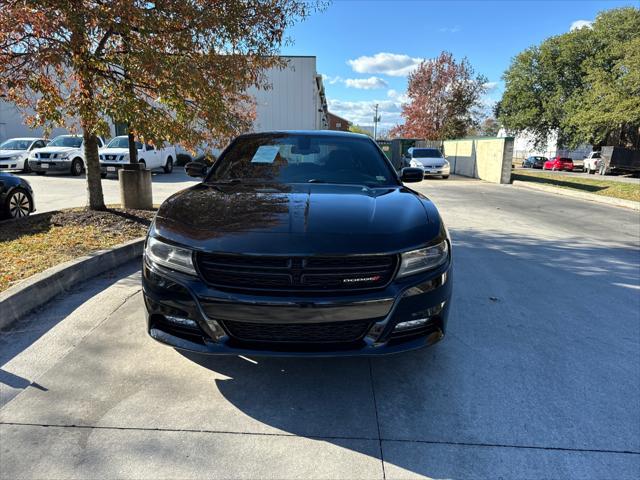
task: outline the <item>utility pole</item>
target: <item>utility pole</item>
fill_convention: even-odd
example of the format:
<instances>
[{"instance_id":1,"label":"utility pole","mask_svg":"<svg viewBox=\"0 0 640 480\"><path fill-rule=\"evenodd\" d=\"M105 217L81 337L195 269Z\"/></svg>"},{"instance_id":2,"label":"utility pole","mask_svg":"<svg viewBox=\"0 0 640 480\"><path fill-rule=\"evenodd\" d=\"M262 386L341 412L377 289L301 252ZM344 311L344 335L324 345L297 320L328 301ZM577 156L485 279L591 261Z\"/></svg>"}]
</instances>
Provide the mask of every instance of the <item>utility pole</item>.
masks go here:
<instances>
[{"instance_id":1,"label":"utility pole","mask_svg":"<svg viewBox=\"0 0 640 480\"><path fill-rule=\"evenodd\" d=\"M374 124L374 140L377 140L377 125L381 120L381 116L378 115L378 112L379 104L375 104Z\"/></svg>"}]
</instances>

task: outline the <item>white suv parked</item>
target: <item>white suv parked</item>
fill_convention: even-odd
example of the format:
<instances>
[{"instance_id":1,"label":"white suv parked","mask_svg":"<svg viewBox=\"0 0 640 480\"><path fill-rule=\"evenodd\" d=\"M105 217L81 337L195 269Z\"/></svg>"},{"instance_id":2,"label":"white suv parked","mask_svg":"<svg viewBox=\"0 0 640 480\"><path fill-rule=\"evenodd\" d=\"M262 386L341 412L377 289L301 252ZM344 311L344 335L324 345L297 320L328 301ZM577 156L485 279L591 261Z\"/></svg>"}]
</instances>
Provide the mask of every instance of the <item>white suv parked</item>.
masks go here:
<instances>
[{"instance_id":1,"label":"white suv parked","mask_svg":"<svg viewBox=\"0 0 640 480\"><path fill-rule=\"evenodd\" d=\"M176 156L176 151L175 147L169 145L162 148L157 148L152 145L146 144L136 141L137 154L139 163L143 164L145 168L151 170L159 168L163 169L165 173L172 173ZM114 173L130 161L129 154L129 149L128 136L119 136L113 138L106 147L100 150L99 153L102 177L106 177L109 173Z\"/></svg>"},{"instance_id":2,"label":"white suv parked","mask_svg":"<svg viewBox=\"0 0 640 480\"><path fill-rule=\"evenodd\" d=\"M30 152L35 149L44 147L48 141L42 138L23 137L25 138L14 138L6 140L0 144L0 171L13 170L20 170L26 173L30 171L28 159Z\"/></svg>"},{"instance_id":3,"label":"white suv parked","mask_svg":"<svg viewBox=\"0 0 640 480\"><path fill-rule=\"evenodd\" d=\"M29 157L29 166L37 175L43 175L49 172L60 172L69 173L76 176L81 175L86 168L84 153L83 137L78 135L60 135L52 140L46 147L34 150ZM105 141L99 136L97 139L99 148L103 146Z\"/></svg>"}]
</instances>

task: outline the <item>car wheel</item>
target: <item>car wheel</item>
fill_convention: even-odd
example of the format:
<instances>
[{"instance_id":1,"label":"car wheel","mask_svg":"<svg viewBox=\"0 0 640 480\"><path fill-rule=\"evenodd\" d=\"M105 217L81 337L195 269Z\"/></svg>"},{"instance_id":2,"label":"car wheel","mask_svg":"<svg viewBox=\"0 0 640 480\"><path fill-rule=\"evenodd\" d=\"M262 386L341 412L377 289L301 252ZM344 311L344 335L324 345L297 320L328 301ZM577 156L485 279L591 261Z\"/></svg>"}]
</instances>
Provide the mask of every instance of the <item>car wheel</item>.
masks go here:
<instances>
[{"instance_id":1,"label":"car wheel","mask_svg":"<svg viewBox=\"0 0 640 480\"><path fill-rule=\"evenodd\" d=\"M164 171L164 173L169 174L173 171L173 161L172 157L168 157L167 160L166 164L163 169Z\"/></svg>"},{"instance_id":2,"label":"car wheel","mask_svg":"<svg viewBox=\"0 0 640 480\"><path fill-rule=\"evenodd\" d=\"M32 170L31 169L29 165L28 159L25 159L23 165L23 173L31 173Z\"/></svg>"},{"instance_id":3,"label":"car wheel","mask_svg":"<svg viewBox=\"0 0 640 480\"><path fill-rule=\"evenodd\" d=\"M32 202L30 196L24 189L17 188L8 195L5 204L5 213L11 218L20 218L28 216L30 214L32 207Z\"/></svg>"},{"instance_id":4,"label":"car wheel","mask_svg":"<svg viewBox=\"0 0 640 480\"><path fill-rule=\"evenodd\" d=\"M47 172L43 171L39 171L35 172L36 174L37 175L42 176L46 175Z\"/></svg>"},{"instance_id":5,"label":"car wheel","mask_svg":"<svg viewBox=\"0 0 640 480\"><path fill-rule=\"evenodd\" d=\"M81 159L77 158L72 161L71 170L71 174L74 176L78 176L82 174L83 168L83 164Z\"/></svg>"},{"instance_id":6,"label":"car wheel","mask_svg":"<svg viewBox=\"0 0 640 480\"><path fill-rule=\"evenodd\" d=\"M554 168L553 166L551 170L553 171L557 171L557 169L554 165Z\"/></svg>"},{"instance_id":7,"label":"car wheel","mask_svg":"<svg viewBox=\"0 0 640 480\"><path fill-rule=\"evenodd\" d=\"M107 178L107 175L109 174L105 173L101 173L100 175L102 179Z\"/></svg>"},{"instance_id":8,"label":"car wheel","mask_svg":"<svg viewBox=\"0 0 640 480\"><path fill-rule=\"evenodd\" d=\"M449 175L444 175L443 174L442 179L448 179L449 177Z\"/></svg>"},{"instance_id":9,"label":"car wheel","mask_svg":"<svg viewBox=\"0 0 640 480\"><path fill-rule=\"evenodd\" d=\"M142 170L146 170L146 162L143 160L139 160L140 167Z\"/></svg>"}]
</instances>

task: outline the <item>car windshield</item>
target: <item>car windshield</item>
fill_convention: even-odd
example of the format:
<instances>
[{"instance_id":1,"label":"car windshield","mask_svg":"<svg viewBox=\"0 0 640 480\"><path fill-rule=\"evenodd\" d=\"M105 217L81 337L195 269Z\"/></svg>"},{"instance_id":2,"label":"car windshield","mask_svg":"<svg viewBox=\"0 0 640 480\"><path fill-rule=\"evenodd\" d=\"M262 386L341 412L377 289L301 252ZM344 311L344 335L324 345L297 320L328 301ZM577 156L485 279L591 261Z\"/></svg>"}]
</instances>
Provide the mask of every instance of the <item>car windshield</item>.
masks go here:
<instances>
[{"instance_id":1,"label":"car windshield","mask_svg":"<svg viewBox=\"0 0 640 480\"><path fill-rule=\"evenodd\" d=\"M442 158L442 154L439 149L431 148L417 148L412 151L413 158Z\"/></svg>"},{"instance_id":2,"label":"car windshield","mask_svg":"<svg viewBox=\"0 0 640 480\"><path fill-rule=\"evenodd\" d=\"M33 141L31 140L13 139L15 140L8 140L0 144L0 149L7 150L27 150Z\"/></svg>"},{"instance_id":3,"label":"car windshield","mask_svg":"<svg viewBox=\"0 0 640 480\"><path fill-rule=\"evenodd\" d=\"M235 140L216 162L205 182L212 183L239 182L256 183L321 183L366 185L371 187L397 185L398 182L390 166L373 142L366 138L305 134L284 134L257 134L242 136Z\"/></svg>"},{"instance_id":4,"label":"car windshield","mask_svg":"<svg viewBox=\"0 0 640 480\"><path fill-rule=\"evenodd\" d=\"M115 138L111 140L107 146L107 148L128 148L129 146L128 137L115 137ZM142 150L142 143L137 141L135 143L138 150Z\"/></svg>"},{"instance_id":5,"label":"car windshield","mask_svg":"<svg viewBox=\"0 0 640 480\"><path fill-rule=\"evenodd\" d=\"M70 147L75 148L79 148L82 144L82 138L74 136L59 136L52 140L47 146Z\"/></svg>"}]
</instances>

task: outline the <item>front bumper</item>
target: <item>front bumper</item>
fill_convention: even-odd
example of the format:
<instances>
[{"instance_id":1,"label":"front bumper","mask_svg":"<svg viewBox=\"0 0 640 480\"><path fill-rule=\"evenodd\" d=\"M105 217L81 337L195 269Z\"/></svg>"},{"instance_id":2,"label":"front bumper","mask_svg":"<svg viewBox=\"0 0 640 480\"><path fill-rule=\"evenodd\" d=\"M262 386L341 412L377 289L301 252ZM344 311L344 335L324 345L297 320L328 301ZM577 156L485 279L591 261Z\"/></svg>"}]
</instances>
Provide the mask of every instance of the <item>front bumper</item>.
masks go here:
<instances>
[{"instance_id":1,"label":"front bumper","mask_svg":"<svg viewBox=\"0 0 640 480\"><path fill-rule=\"evenodd\" d=\"M102 174L106 174L113 173L117 175L117 171L121 169L122 169L125 164L126 163L106 162L100 162L100 169Z\"/></svg>"},{"instance_id":2,"label":"front bumper","mask_svg":"<svg viewBox=\"0 0 640 480\"><path fill-rule=\"evenodd\" d=\"M17 170L22 170L24 166L24 161L12 158L10 159L6 160L0 160L0 171Z\"/></svg>"},{"instance_id":3,"label":"front bumper","mask_svg":"<svg viewBox=\"0 0 640 480\"><path fill-rule=\"evenodd\" d=\"M29 159L29 166L33 172L69 172L71 168L72 160L66 159L54 159L50 160L44 159Z\"/></svg>"},{"instance_id":4,"label":"front bumper","mask_svg":"<svg viewBox=\"0 0 640 480\"><path fill-rule=\"evenodd\" d=\"M450 175L450 166L446 165L447 166L428 168L430 167L424 167L425 171L424 170L424 175L425 177L432 176L446 176Z\"/></svg>"},{"instance_id":5,"label":"front bumper","mask_svg":"<svg viewBox=\"0 0 640 480\"><path fill-rule=\"evenodd\" d=\"M442 339L445 334L452 290L451 261L434 271L404 278L393 282L384 289L355 295L327 296L323 297L250 295L218 290L207 286L197 278L150 264L144 260L142 287L146 309L148 334L156 340L179 349L208 354L218 354L280 356L334 356L381 355L416 349L433 344ZM356 341L307 343L299 342L243 341L230 333L230 324L281 325L339 327L350 323L363 322L367 324L366 333ZM427 317L429 321L417 328L401 331L393 331L398 323ZM169 321L173 318L186 319L191 325Z\"/></svg>"}]
</instances>

